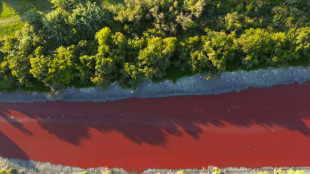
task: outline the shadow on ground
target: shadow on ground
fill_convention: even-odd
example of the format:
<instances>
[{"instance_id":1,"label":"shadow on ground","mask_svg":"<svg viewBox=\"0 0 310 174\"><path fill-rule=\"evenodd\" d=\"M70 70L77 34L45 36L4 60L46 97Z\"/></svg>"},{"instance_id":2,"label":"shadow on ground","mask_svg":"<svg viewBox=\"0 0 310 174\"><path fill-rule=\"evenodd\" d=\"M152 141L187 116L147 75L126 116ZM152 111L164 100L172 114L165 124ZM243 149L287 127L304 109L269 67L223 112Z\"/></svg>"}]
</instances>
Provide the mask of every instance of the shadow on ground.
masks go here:
<instances>
[{"instance_id":1,"label":"shadow on ground","mask_svg":"<svg viewBox=\"0 0 310 174\"><path fill-rule=\"evenodd\" d=\"M3 3L4 2L0 1L0 13L2 13L3 9Z\"/></svg>"},{"instance_id":2,"label":"shadow on ground","mask_svg":"<svg viewBox=\"0 0 310 174\"><path fill-rule=\"evenodd\" d=\"M52 7L52 4L48 1L50 0L22 0L24 1L18 0L3 0L3 2L7 4L9 7L13 8L16 12L17 13L21 16L27 11L34 9L44 12L45 12L49 11Z\"/></svg>"},{"instance_id":3,"label":"shadow on ground","mask_svg":"<svg viewBox=\"0 0 310 174\"><path fill-rule=\"evenodd\" d=\"M310 135L309 127L304 123L303 119L309 119L310 115L310 109L309 105L310 101L309 83L300 86L295 85L258 89L250 89L240 93L234 93L212 96L186 96L151 99L128 99L114 102L100 103L72 103L56 102L24 104L9 104L1 103L0 110L2 117L11 117L12 115L24 115L27 117L38 120L39 125L50 133L55 135L59 138L75 145L79 145L82 139L90 139L89 128L97 129L102 132L117 131L121 133L129 139L139 144L144 143L156 146L165 146L168 135L177 136L182 136L186 133L198 140L202 130L201 126L209 126L224 127L226 123L239 127L249 127L253 125L259 125L267 128L272 126L276 126L293 131L297 131L306 136ZM21 123L15 122L9 122L24 133L31 135L31 132L24 129Z\"/></svg>"}]
</instances>

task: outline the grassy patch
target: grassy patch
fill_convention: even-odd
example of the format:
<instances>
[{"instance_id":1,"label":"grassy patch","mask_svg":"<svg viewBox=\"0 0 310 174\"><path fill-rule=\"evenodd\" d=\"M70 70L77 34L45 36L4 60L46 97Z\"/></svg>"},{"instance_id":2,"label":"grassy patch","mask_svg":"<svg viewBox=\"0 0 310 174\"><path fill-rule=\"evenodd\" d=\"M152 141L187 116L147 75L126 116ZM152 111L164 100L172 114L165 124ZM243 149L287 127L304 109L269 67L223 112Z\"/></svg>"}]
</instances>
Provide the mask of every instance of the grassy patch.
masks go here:
<instances>
[{"instance_id":1,"label":"grassy patch","mask_svg":"<svg viewBox=\"0 0 310 174\"><path fill-rule=\"evenodd\" d=\"M20 30L23 24L23 23L17 12L4 1L1 1L0 4L0 37L2 38L6 36L13 36L15 32L15 31Z\"/></svg>"},{"instance_id":2,"label":"grassy patch","mask_svg":"<svg viewBox=\"0 0 310 174\"><path fill-rule=\"evenodd\" d=\"M49 11L51 9L52 5L49 1L50 0L3 0L9 7L13 8L16 13L20 15L22 15L27 11L33 9L40 11L45 12Z\"/></svg>"},{"instance_id":3,"label":"grassy patch","mask_svg":"<svg viewBox=\"0 0 310 174\"><path fill-rule=\"evenodd\" d=\"M0 19L0 38L4 38L6 36L14 36L15 32L16 31L21 29L24 24L22 20L18 19L14 19L16 20L9 22L11 23L5 23L4 25Z\"/></svg>"},{"instance_id":4,"label":"grassy patch","mask_svg":"<svg viewBox=\"0 0 310 174\"><path fill-rule=\"evenodd\" d=\"M23 15L24 13L29 10L33 9L44 12L48 12L52 7L51 3L47 0L1 0L0 3L0 38L2 38L6 36L13 36L15 32L21 29L24 24L23 19L22 21Z\"/></svg>"},{"instance_id":5,"label":"grassy patch","mask_svg":"<svg viewBox=\"0 0 310 174\"><path fill-rule=\"evenodd\" d=\"M11 7L7 5L4 1L1 1L0 4L0 19L4 19L16 16L17 14L15 10Z\"/></svg>"}]
</instances>

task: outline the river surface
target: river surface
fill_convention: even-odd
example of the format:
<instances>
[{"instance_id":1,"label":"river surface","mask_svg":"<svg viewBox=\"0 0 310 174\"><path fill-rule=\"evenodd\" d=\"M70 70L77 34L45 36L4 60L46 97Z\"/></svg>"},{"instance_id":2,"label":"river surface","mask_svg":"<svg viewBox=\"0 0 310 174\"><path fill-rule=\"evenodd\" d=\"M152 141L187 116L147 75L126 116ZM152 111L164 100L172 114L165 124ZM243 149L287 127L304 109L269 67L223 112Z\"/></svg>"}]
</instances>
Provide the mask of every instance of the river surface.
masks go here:
<instances>
[{"instance_id":1,"label":"river surface","mask_svg":"<svg viewBox=\"0 0 310 174\"><path fill-rule=\"evenodd\" d=\"M0 103L0 156L12 158L29 159L63 165L78 166L83 168L107 166L111 168L116 167L123 168L128 171L142 171L149 168L167 168L171 169L186 168L202 168L210 165L219 167L240 166L255 168L266 166L310 166L310 83L285 85L266 88L250 88L241 92L236 92L218 95L200 96L183 96L149 99L139 99L133 98L111 102L93 103L89 102L81 103L57 102L35 103Z\"/></svg>"}]
</instances>

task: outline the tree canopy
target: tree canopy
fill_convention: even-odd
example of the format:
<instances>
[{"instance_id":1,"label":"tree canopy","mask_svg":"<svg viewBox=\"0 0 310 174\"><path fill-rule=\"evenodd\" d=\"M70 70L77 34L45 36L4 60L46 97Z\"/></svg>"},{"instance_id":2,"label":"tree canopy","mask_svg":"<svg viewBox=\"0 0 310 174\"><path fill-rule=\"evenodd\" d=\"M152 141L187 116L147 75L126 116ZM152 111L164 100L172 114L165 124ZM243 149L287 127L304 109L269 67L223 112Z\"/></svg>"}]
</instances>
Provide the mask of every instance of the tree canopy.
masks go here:
<instances>
[{"instance_id":1,"label":"tree canopy","mask_svg":"<svg viewBox=\"0 0 310 174\"><path fill-rule=\"evenodd\" d=\"M106 87L110 84L117 81L122 87L134 87L145 80L158 80L172 78L183 75L204 72L214 74L241 69L249 70L264 67L275 67L295 65L310 65L310 1L306 0L126 0L122 3L111 5L103 5L100 0L52 0L54 7L47 15L33 10L27 12L23 15L27 22L21 30L16 32L15 37L5 38L0 41L0 91L6 91L10 89L26 88L35 90L38 85L51 88L73 86L99 86Z\"/></svg>"}]
</instances>

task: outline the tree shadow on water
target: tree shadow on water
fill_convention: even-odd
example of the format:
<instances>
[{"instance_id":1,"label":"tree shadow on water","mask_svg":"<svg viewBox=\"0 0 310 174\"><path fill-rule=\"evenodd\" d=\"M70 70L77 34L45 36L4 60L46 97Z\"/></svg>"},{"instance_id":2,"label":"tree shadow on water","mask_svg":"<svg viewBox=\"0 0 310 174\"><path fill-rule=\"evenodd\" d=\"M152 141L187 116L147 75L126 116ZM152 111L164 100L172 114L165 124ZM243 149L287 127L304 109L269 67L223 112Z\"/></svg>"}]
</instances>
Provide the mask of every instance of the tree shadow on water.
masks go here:
<instances>
[{"instance_id":1,"label":"tree shadow on water","mask_svg":"<svg viewBox=\"0 0 310 174\"><path fill-rule=\"evenodd\" d=\"M15 165L21 166L22 167L29 168L35 171L36 172L38 172L38 170L31 161L29 161L30 159L26 153L8 137L1 132L0 133L0 156L4 158L6 158L6 160ZM20 161L23 160L25 161Z\"/></svg>"},{"instance_id":2,"label":"tree shadow on water","mask_svg":"<svg viewBox=\"0 0 310 174\"><path fill-rule=\"evenodd\" d=\"M0 156L10 158L19 158L25 160L29 160L28 155L17 145L8 137L1 132L0 133Z\"/></svg>"},{"instance_id":3,"label":"tree shadow on water","mask_svg":"<svg viewBox=\"0 0 310 174\"><path fill-rule=\"evenodd\" d=\"M34 166L32 162L29 161L30 159L27 153L6 135L2 132L0 130L0 156L4 158L11 163L15 165L18 165L22 167L26 167L30 168L38 173L38 169ZM6 123L10 124L26 135L29 136L34 135L30 131L24 128L23 124L19 122L16 118L3 115L5 113L1 113L0 116L0 121L3 123L0 124L5 124L6 121ZM1 119L5 119L5 122L1 121ZM22 165L27 164L27 167ZM19 161L21 160L26 160L24 161Z\"/></svg>"},{"instance_id":4,"label":"tree shadow on water","mask_svg":"<svg viewBox=\"0 0 310 174\"><path fill-rule=\"evenodd\" d=\"M24 160L30 160L26 152L13 141L7 136L2 132L0 131L0 157L11 158L7 160L9 160L15 158L21 159ZM4 119L5 122L12 125L24 134L27 135L32 135L32 132L28 131L30 130L25 129L23 125L13 117L11 117L7 116L2 113L0 115L1 124L5 124L5 123L1 121L1 119Z\"/></svg>"},{"instance_id":5,"label":"tree shadow on water","mask_svg":"<svg viewBox=\"0 0 310 174\"><path fill-rule=\"evenodd\" d=\"M29 130L24 128L23 124L19 123L21 122L15 118L11 113L12 112L0 112L0 118L3 118L6 122L10 124L19 130L24 134L28 135L32 135L32 131L31 133Z\"/></svg>"},{"instance_id":6,"label":"tree shadow on water","mask_svg":"<svg viewBox=\"0 0 310 174\"><path fill-rule=\"evenodd\" d=\"M310 93L305 91L303 95L295 95L287 96L284 94L293 92L285 90L272 93L265 90L256 90L255 94L247 92L226 94L214 96L187 96L152 99L130 99L113 102L101 103L71 103L57 102L22 104L7 104L0 108L0 113L6 113L11 110L37 120L39 125L50 133L55 135L59 138L77 146L80 144L83 139L90 139L89 129L95 129L104 133L106 132L115 131L119 132L132 141L139 144L145 143L156 146L164 146L169 140L168 136L182 136L186 133L198 141L200 136L208 126L225 127L225 124L230 124L242 128L246 128L257 125L268 129L275 126L292 131L296 131L306 136L310 137L310 130L304 120L310 118L310 107L306 104L310 102Z\"/></svg>"}]
</instances>

